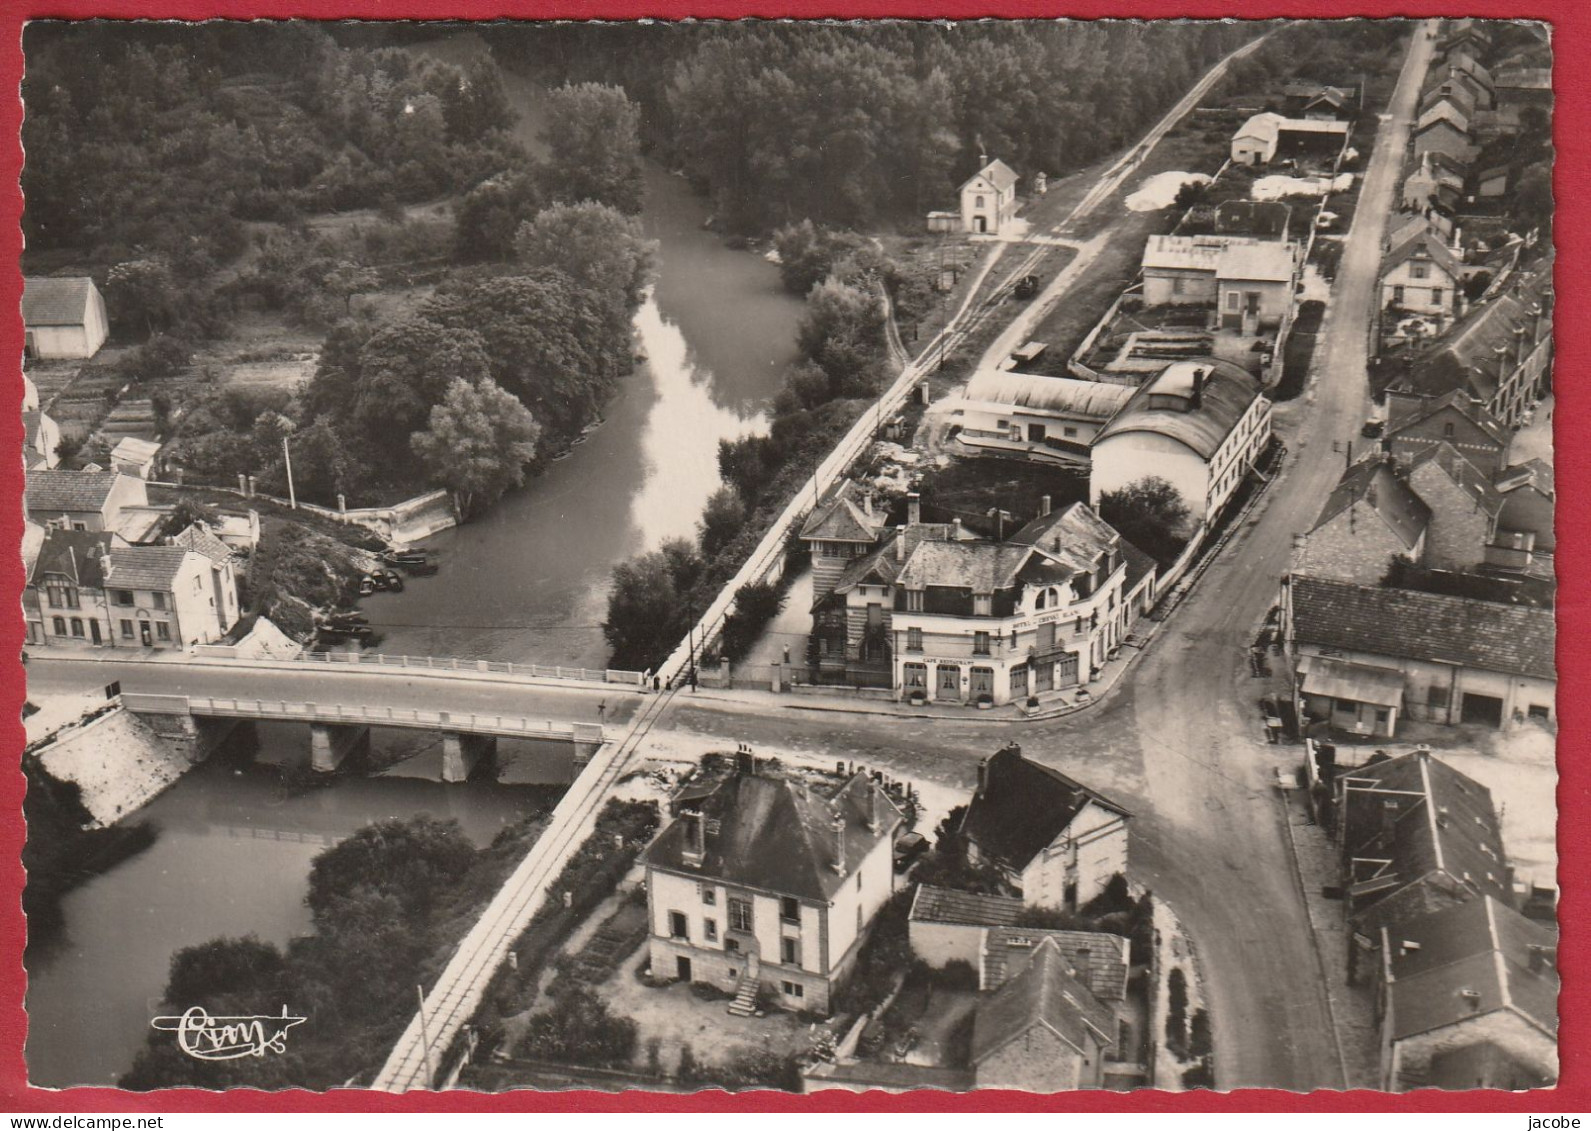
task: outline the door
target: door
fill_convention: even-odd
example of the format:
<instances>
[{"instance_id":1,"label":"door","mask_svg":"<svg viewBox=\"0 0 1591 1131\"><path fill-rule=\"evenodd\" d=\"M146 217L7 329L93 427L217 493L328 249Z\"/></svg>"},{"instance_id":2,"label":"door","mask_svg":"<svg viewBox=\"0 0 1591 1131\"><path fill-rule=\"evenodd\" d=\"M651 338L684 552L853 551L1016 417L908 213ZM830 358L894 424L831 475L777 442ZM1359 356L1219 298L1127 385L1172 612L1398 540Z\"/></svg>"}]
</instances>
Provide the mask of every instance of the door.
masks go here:
<instances>
[{"instance_id":1,"label":"door","mask_svg":"<svg viewBox=\"0 0 1591 1131\"><path fill-rule=\"evenodd\" d=\"M140 622L140 636L141 642L144 647L152 647L152 640L151 627L149 622L145 621Z\"/></svg>"},{"instance_id":2,"label":"door","mask_svg":"<svg viewBox=\"0 0 1591 1131\"><path fill-rule=\"evenodd\" d=\"M1497 697L1467 693L1462 696L1461 721L1466 724L1484 724L1501 728L1503 717L1503 700Z\"/></svg>"},{"instance_id":3,"label":"door","mask_svg":"<svg viewBox=\"0 0 1591 1131\"><path fill-rule=\"evenodd\" d=\"M958 665L937 665L937 672L936 699L960 698L960 669Z\"/></svg>"},{"instance_id":4,"label":"door","mask_svg":"<svg viewBox=\"0 0 1591 1131\"><path fill-rule=\"evenodd\" d=\"M96 620L91 620L89 623L91 639L93 644L98 645L103 643L100 623Z\"/></svg>"},{"instance_id":5,"label":"door","mask_svg":"<svg viewBox=\"0 0 1591 1131\"><path fill-rule=\"evenodd\" d=\"M691 959L687 957L679 956L676 960L678 980L684 982L688 983L692 982L692 972Z\"/></svg>"},{"instance_id":6,"label":"door","mask_svg":"<svg viewBox=\"0 0 1591 1131\"><path fill-rule=\"evenodd\" d=\"M986 233L987 229L987 222L985 216L979 215L974 218L975 231L980 234Z\"/></svg>"},{"instance_id":7,"label":"door","mask_svg":"<svg viewBox=\"0 0 1591 1131\"><path fill-rule=\"evenodd\" d=\"M1027 426L1028 442L1041 442L1045 440L1046 436L1046 430L1045 426L1041 424L1029 423Z\"/></svg>"},{"instance_id":8,"label":"door","mask_svg":"<svg viewBox=\"0 0 1591 1131\"><path fill-rule=\"evenodd\" d=\"M987 695L993 698L994 682L994 674L993 669L986 667L972 667L971 672L971 691L975 700L981 696Z\"/></svg>"},{"instance_id":9,"label":"door","mask_svg":"<svg viewBox=\"0 0 1591 1131\"><path fill-rule=\"evenodd\" d=\"M1063 687L1075 685L1079 682L1078 672L1079 668L1078 657L1073 653L1068 653L1058 659L1056 666L1057 685Z\"/></svg>"},{"instance_id":10,"label":"door","mask_svg":"<svg viewBox=\"0 0 1591 1131\"><path fill-rule=\"evenodd\" d=\"M1039 625L1037 631L1037 642L1036 649L1040 656L1053 649L1056 641L1056 625L1053 621Z\"/></svg>"}]
</instances>

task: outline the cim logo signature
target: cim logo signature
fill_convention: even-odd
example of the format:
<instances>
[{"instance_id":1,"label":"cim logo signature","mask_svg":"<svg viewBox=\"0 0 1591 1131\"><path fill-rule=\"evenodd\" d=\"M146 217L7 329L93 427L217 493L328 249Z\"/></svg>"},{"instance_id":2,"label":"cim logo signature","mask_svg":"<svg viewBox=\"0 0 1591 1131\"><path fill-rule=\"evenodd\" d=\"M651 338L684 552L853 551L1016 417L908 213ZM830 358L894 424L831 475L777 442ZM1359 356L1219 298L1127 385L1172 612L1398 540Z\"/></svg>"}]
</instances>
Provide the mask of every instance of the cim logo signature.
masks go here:
<instances>
[{"instance_id":1,"label":"cim logo signature","mask_svg":"<svg viewBox=\"0 0 1591 1131\"><path fill-rule=\"evenodd\" d=\"M260 1057L270 1052L279 1054L285 1052L287 1030L306 1022L307 1018L289 1015L284 1005L279 1016L262 1015L246 1016L212 1016L202 1007L196 1006L177 1016L157 1016L150 1022L153 1029L177 1033L177 1045L184 1053L198 1060L221 1061L251 1056Z\"/></svg>"}]
</instances>

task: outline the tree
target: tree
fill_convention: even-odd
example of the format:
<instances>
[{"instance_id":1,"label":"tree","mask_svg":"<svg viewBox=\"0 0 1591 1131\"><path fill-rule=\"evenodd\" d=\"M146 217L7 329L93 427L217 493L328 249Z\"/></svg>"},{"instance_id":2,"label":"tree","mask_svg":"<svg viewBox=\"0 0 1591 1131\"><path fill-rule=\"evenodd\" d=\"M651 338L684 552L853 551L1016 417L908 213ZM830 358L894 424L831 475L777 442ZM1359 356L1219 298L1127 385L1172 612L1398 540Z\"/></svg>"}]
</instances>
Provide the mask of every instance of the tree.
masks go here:
<instances>
[{"instance_id":1,"label":"tree","mask_svg":"<svg viewBox=\"0 0 1591 1131\"><path fill-rule=\"evenodd\" d=\"M778 253L781 281L787 291L804 297L819 283L828 277L838 260L861 243L860 237L853 234L820 228L807 218L799 223L781 228L774 234L774 246Z\"/></svg>"},{"instance_id":2,"label":"tree","mask_svg":"<svg viewBox=\"0 0 1591 1131\"><path fill-rule=\"evenodd\" d=\"M116 327L128 329L147 337L170 324L179 300L177 288L166 261L159 256L117 263L107 274L105 292L106 306Z\"/></svg>"},{"instance_id":3,"label":"tree","mask_svg":"<svg viewBox=\"0 0 1591 1131\"><path fill-rule=\"evenodd\" d=\"M179 950L172 957L164 1001L183 1008L207 1004L228 996L274 990L282 977L284 969L283 955L275 945L251 935L236 939L221 938Z\"/></svg>"},{"instance_id":4,"label":"tree","mask_svg":"<svg viewBox=\"0 0 1591 1131\"><path fill-rule=\"evenodd\" d=\"M745 523L747 516L747 506L733 487L723 486L708 499L698 526L698 540L703 558L712 559L719 551L739 534Z\"/></svg>"},{"instance_id":5,"label":"tree","mask_svg":"<svg viewBox=\"0 0 1591 1131\"><path fill-rule=\"evenodd\" d=\"M594 83L566 84L548 94L547 119L543 134L548 150L548 182L556 187L560 198L569 201L594 200L631 215L641 212L644 188L639 139L640 106L630 101L622 88Z\"/></svg>"},{"instance_id":6,"label":"tree","mask_svg":"<svg viewBox=\"0 0 1591 1131\"><path fill-rule=\"evenodd\" d=\"M751 582L737 590L733 610L725 620L722 646L724 654L731 660L740 660L747 654L770 622L779 614L785 602L785 596L776 586L762 582Z\"/></svg>"},{"instance_id":7,"label":"tree","mask_svg":"<svg viewBox=\"0 0 1591 1131\"><path fill-rule=\"evenodd\" d=\"M396 462L409 455L408 436L426 426L433 408L442 402L456 380L475 385L486 379L492 367L481 336L464 328L444 326L423 316L394 321L377 330L360 348L350 420L357 431Z\"/></svg>"},{"instance_id":8,"label":"tree","mask_svg":"<svg viewBox=\"0 0 1591 1131\"><path fill-rule=\"evenodd\" d=\"M518 258L529 266L552 268L563 272L578 283L629 307L636 305L647 282L654 245L642 236L640 221L608 205L589 200L574 204L554 204L520 226L513 241Z\"/></svg>"},{"instance_id":9,"label":"tree","mask_svg":"<svg viewBox=\"0 0 1591 1131\"><path fill-rule=\"evenodd\" d=\"M412 448L431 477L451 492L461 516L467 517L523 483L524 467L534 458L541 429L531 414L519 401L487 377L474 384L455 376L442 403L431 409L429 428L412 436Z\"/></svg>"},{"instance_id":10,"label":"tree","mask_svg":"<svg viewBox=\"0 0 1591 1131\"><path fill-rule=\"evenodd\" d=\"M536 214L541 197L533 176L502 174L494 177L470 190L460 201L455 210L454 252L465 261L506 260L514 254L514 237L521 225Z\"/></svg>"},{"instance_id":11,"label":"tree","mask_svg":"<svg viewBox=\"0 0 1591 1131\"><path fill-rule=\"evenodd\" d=\"M369 825L318 855L312 863L305 900L318 930L338 928L336 911L347 909L343 902L351 892L392 896L406 917L426 914L437 897L463 877L476 853L456 820L440 820L424 814L406 819L389 819Z\"/></svg>"},{"instance_id":12,"label":"tree","mask_svg":"<svg viewBox=\"0 0 1591 1131\"><path fill-rule=\"evenodd\" d=\"M524 1054L563 1063L600 1066L626 1063L634 1053L639 1028L633 1019L613 1015L604 1001L587 987L566 986L554 996L550 1008L530 1016L520 1050Z\"/></svg>"},{"instance_id":13,"label":"tree","mask_svg":"<svg viewBox=\"0 0 1591 1131\"><path fill-rule=\"evenodd\" d=\"M1180 967L1173 967L1168 976L1168 1002L1165 1029L1167 1046L1179 1059L1183 1059L1187 1051L1188 1040L1187 1017L1188 994L1185 974Z\"/></svg>"},{"instance_id":14,"label":"tree","mask_svg":"<svg viewBox=\"0 0 1591 1131\"><path fill-rule=\"evenodd\" d=\"M352 313L351 301L353 296L378 289L382 281L380 272L374 268L342 260L325 276L324 285L329 292L344 299L344 313Z\"/></svg>"},{"instance_id":15,"label":"tree","mask_svg":"<svg viewBox=\"0 0 1591 1131\"><path fill-rule=\"evenodd\" d=\"M682 539L666 540L658 551L639 556L614 567L604 633L612 652L611 664L618 667L653 668L686 636L690 611L687 598L703 563L692 546Z\"/></svg>"},{"instance_id":16,"label":"tree","mask_svg":"<svg viewBox=\"0 0 1591 1131\"><path fill-rule=\"evenodd\" d=\"M798 345L804 355L818 365L829 377L833 395L852 395L863 393L884 348L884 314L878 297L865 289L830 278L814 288L807 298L807 308L798 329Z\"/></svg>"},{"instance_id":17,"label":"tree","mask_svg":"<svg viewBox=\"0 0 1591 1131\"><path fill-rule=\"evenodd\" d=\"M1099 515L1125 539L1155 559L1162 569L1174 561L1187 544L1191 512L1176 487L1161 477L1150 476L1132 482L1117 490L1103 493L1100 500Z\"/></svg>"}]
</instances>

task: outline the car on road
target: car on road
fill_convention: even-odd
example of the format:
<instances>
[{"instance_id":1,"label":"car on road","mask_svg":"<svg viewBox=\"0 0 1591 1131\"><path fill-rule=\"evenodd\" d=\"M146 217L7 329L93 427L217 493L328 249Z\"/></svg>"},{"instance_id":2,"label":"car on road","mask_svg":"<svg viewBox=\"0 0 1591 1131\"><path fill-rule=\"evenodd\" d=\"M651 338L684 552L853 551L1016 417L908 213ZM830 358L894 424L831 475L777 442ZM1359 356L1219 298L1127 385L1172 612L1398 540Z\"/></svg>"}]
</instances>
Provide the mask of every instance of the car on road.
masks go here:
<instances>
[{"instance_id":1,"label":"car on road","mask_svg":"<svg viewBox=\"0 0 1591 1131\"><path fill-rule=\"evenodd\" d=\"M926 837L916 832L907 832L894 842L893 851L894 870L898 874L904 874L929 849L929 843Z\"/></svg>"}]
</instances>

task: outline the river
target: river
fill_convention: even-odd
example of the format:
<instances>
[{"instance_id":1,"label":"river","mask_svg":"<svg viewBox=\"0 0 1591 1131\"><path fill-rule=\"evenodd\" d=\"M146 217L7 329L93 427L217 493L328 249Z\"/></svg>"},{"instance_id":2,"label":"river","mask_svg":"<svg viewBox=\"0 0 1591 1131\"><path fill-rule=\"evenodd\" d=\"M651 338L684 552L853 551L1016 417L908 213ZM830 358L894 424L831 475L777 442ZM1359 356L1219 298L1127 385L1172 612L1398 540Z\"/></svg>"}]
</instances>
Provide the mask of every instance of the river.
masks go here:
<instances>
[{"instance_id":1,"label":"river","mask_svg":"<svg viewBox=\"0 0 1591 1131\"><path fill-rule=\"evenodd\" d=\"M469 524L426 540L443 565L439 575L414 580L402 594L379 594L361 602L388 653L602 667L608 654L601 628L613 566L672 537L692 538L707 498L721 486L716 460L719 441L767 430L767 409L795 352L795 332L804 304L781 290L777 268L758 256L729 248L702 227L708 208L681 179L648 162L643 228L657 244L657 282L635 318L636 341L645 358L605 410L605 422L585 443Z\"/></svg>"}]
</instances>

